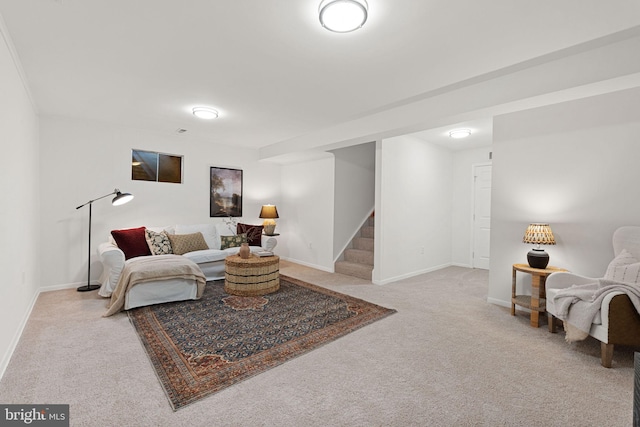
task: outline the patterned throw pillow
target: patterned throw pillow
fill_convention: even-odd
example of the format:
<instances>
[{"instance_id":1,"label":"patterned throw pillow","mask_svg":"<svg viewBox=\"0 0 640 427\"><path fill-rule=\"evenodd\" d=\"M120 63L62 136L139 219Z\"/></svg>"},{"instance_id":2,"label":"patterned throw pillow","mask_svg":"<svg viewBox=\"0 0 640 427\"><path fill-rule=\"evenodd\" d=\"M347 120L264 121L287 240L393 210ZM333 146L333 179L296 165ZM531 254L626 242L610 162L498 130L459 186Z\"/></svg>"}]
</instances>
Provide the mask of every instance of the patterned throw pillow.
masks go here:
<instances>
[{"instance_id":1,"label":"patterned throw pillow","mask_svg":"<svg viewBox=\"0 0 640 427\"><path fill-rule=\"evenodd\" d=\"M246 234L242 234L238 235L220 236L221 240L221 250L222 250L234 247L239 247L243 243L247 243Z\"/></svg>"},{"instance_id":2,"label":"patterned throw pillow","mask_svg":"<svg viewBox=\"0 0 640 427\"><path fill-rule=\"evenodd\" d=\"M210 249L214 249L219 248L219 239L218 234L216 228L214 224L195 224L189 225L179 224L175 226L175 234L191 234L201 232L209 248Z\"/></svg>"},{"instance_id":3,"label":"patterned throw pillow","mask_svg":"<svg viewBox=\"0 0 640 427\"><path fill-rule=\"evenodd\" d=\"M146 236L146 240L150 250L153 255L158 255L173 254L171 243L167 234L165 231L157 232L147 229L145 231Z\"/></svg>"},{"instance_id":4,"label":"patterned throw pillow","mask_svg":"<svg viewBox=\"0 0 640 427\"><path fill-rule=\"evenodd\" d=\"M111 234L117 245L123 252L126 260L136 257L141 256L151 255L151 252L145 238L145 227L139 227L137 228L117 230L112 230Z\"/></svg>"},{"instance_id":5,"label":"patterned throw pillow","mask_svg":"<svg viewBox=\"0 0 640 427\"><path fill-rule=\"evenodd\" d=\"M191 234L168 234L172 249L174 254L181 255L190 252L209 249L201 232Z\"/></svg>"},{"instance_id":6,"label":"patterned throw pillow","mask_svg":"<svg viewBox=\"0 0 640 427\"><path fill-rule=\"evenodd\" d=\"M250 246L262 246L262 239L263 225L251 225L239 223L237 225L237 234L243 234L243 233L247 235L247 241Z\"/></svg>"},{"instance_id":7,"label":"patterned throw pillow","mask_svg":"<svg viewBox=\"0 0 640 427\"><path fill-rule=\"evenodd\" d=\"M604 279L616 282L633 283L640 283L640 262L631 254L627 250L623 249L620 253L609 265L605 274Z\"/></svg>"}]
</instances>

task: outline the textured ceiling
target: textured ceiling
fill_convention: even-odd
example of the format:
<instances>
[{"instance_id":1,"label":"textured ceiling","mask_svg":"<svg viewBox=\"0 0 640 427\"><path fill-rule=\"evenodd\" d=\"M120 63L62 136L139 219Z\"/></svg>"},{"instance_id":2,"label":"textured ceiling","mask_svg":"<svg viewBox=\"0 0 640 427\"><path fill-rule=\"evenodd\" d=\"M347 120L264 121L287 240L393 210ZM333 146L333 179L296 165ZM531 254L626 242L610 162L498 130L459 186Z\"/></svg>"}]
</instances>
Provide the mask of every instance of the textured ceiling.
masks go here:
<instances>
[{"instance_id":1,"label":"textured ceiling","mask_svg":"<svg viewBox=\"0 0 640 427\"><path fill-rule=\"evenodd\" d=\"M40 114L81 118L173 134L179 127L189 130L185 135L204 141L251 147L263 147L318 131L355 118L364 117L415 96L486 73L638 25L640 4L637 0L369 0L370 16L363 29L347 34L332 33L320 27L317 17L318 0L173 0L0 0L0 13L23 68L33 98ZM191 115L190 108L201 104L219 109L220 119L204 122ZM443 139L445 128L423 134L436 142Z\"/></svg>"}]
</instances>

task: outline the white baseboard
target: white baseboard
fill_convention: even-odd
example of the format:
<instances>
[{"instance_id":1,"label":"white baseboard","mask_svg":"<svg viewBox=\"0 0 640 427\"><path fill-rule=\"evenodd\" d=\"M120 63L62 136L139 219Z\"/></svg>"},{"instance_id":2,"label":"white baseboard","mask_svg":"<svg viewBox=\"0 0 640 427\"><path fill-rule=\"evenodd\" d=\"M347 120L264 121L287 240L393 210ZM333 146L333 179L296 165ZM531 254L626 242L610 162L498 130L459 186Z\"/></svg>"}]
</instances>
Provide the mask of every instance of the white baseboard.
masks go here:
<instances>
[{"instance_id":1,"label":"white baseboard","mask_svg":"<svg viewBox=\"0 0 640 427\"><path fill-rule=\"evenodd\" d=\"M6 370L19 341L28 321L36 301L40 293L40 290L37 290L34 294L25 314L22 319L14 336L7 350L0 363L0 380L1 380Z\"/></svg>"},{"instance_id":2,"label":"white baseboard","mask_svg":"<svg viewBox=\"0 0 640 427\"><path fill-rule=\"evenodd\" d=\"M76 288L87 284L84 282L76 282L78 283L73 283L54 285L43 287L36 290L14 336L7 351L0 362L0 380L3 376L20 339L23 333L39 295L43 292L55 291L59 290ZM94 285L94 282L90 283ZM99 284L97 281L95 284Z\"/></svg>"},{"instance_id":3,"label":"white baseboard","mask_svg":"<svg viewBox=\"0 0 640 427\"><path fill-rule=\"evenodd\" d=\"M432 267L426 269L420 270L402 275L380 281L376 280L372 280L372 283L379 285L383 285L397 281L413 277L434 271L451 266L452 264L448 263L444 264L438 266Z\"/></svg>"},{"instance_id":4,"label":"white baseboard","mask_svg":"<svg viewBox=\"0 0 640 427\"><path fill-rule=\"evenodd\" d=\"M73 283L54 285L43 287L39 289L39 292L46 292L67 289L77 288L81 286L86 286L86 282L75 282L77 283ZM100 285L100 283L96 281L92 282L91 281L91 285Z\"/></svg>"},{"instance_id":5,"label":"white baseboard","mask_svg":"<svg viewBox=\"0 0 640 427\"><path fill-rule=\"evenodd\" d=\"M302 265L319 270L331 273L335 272L333 268L329 268L322 266L298 260L293 258L283 257L279 257L283 260Z\"/></svg>"},{"instance_id":6,"label":"white baseboard","mask_svg":"<svg viewBox=\"0 0 640 427\"><path fill-rule=\"evenodd\" d=\"M458 263L455 262L450 264L452 266L454 266L466 268L473 268L470 264Z\"/></svg>"},{"instance_id":7,"label":"white baseboard","mask_svg":"<svg viewBox=\"0 0 640 427\"><path fill-rule=\"evenodd\" d=\"M511 307L511 302L488 297L487 300L487 302L493 304L509 308Z\"/></svg>"},{"instance_id":8,"label":"white baseboard","mask_svg":"<svg viewBox=\"0 0 640 427\"><path fill-rule=\"evenodd\" d=\"M487 302L496 305L508 308L511 308L511 302L509 301L500 300L493 298L487 298ZM531 310L521 306L516 306L516 310L519 311L526 313L531 313Z\"/></svg>"}]
</instances>

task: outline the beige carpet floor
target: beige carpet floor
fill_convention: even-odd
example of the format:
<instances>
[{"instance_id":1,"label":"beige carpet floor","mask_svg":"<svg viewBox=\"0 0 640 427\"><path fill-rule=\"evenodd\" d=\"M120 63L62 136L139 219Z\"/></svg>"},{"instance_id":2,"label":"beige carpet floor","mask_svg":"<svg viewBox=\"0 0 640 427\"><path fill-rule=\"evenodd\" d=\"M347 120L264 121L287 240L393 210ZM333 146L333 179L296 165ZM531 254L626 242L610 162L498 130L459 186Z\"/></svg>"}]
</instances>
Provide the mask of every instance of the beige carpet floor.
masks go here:
<instances>
[{"instance_id":1,"label":"beige carpet floor","mask_svg":"<svg viewBox=\"0 0 640 427\"><path fill-rule=\"evenodd\" d=\"M486 303L488 276L487 271L452 267L382 286L285 262L280 267L285 274L397 310L396 314L354 332L313 351L173 413L126 313L102 319L106 303L95 292L79 293L75 289L41 293L21 340L0 383L0 403L70 403L71 426L534 426L628 426L632 424L633 376L633 349L615 349L613 369L604 369L599 362L599 343L592 339L568 345L561 334L550 334L544 325L538 329L530 328L527 313L510 316L509 309ZM505 278L505 286L510 286L510 278Z\"/></svg>"}]
</instances>

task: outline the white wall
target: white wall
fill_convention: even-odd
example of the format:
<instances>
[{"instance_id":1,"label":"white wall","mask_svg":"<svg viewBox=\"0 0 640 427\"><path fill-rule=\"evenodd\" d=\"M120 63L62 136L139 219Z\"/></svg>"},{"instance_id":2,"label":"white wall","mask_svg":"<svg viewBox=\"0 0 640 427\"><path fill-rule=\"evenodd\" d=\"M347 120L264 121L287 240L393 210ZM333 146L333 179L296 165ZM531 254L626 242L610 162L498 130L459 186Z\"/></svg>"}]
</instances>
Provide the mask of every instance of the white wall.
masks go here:
<instances>
[{"instance_id":1,"label":"white wall","mask_svg":"<svg viewBox=\"0 0 640 427\"><path fill-rule=\"evenodd\" d=\"M334 238L333 257L335 261L341 254L372 210L375 202L375 143L371 142L332 151L335 156L335 173Z\"/></svg>"},{"instance_id":2,"label":"white wall","mask_svg":"<svg viewBox=\"0 0 640 427\"><path fill-rule=\"evenodd\" d=\"M372 280L379 285L429 271L451 264L452 179L453 156L450 151L438 146L410 136L403 136L379 141L376 149L377 163L376 186L375 267Z\"/></svg>"},{"instance_id":3,"label":"white wall","mask_svg":"<svg viewBox=\"0 0 640 427\"><path fill-rule=\"evenodd\" d=\"M621 225L640 225L640 201L637 188L640 181L640 142L640 88L624 91L496 117L494 123L491 251L489 301L507 305L510 300L511 278L511 264L526 262L526 254L531 246L520 243L526 227L531 222L549 222L556 238L557 246L544 247L550 255L550 264L592 277L601 277L613 256L611 237L614 230Z\"/></svg>"},{"instance_id":4,"label":"white wall","mask_svg":"<svg viewBox=\"0 0 640 427\"><path fill-rule=\"evenodd\" d=\"M278 208L280 217L278 228L281 234L278 247L280 256L298 263L316 268L321 270L333 272L334 188L335 167L334 155L327 153L326 158L282 166L282 181L281 181L283 209Z\"/></svg>"},{"instance_id":5,"label":"white wall","mask_svg":"<svg viewBox=\"0 0 640 427\"><path fill-rule=\"evenodd\" d=\"M27 318L39 285L38 267L40 262L38 251L40 241L38 233L39 193L38 120L27 89L21 78L19 62L14 62L10 40L6 34L4 27L0 24L0 138L2 149L3 163L0 169L0 192L3 200L0 206L0 232L3 242L0 246L0 269L2 276L0 283L0 375L1 378Z\"/></svg>"},{"instance_id":6,"label":"white wall","mask_svg":"<svg viewBox=\"0 0 640 427\"><path fill-rule=\"evenodd\" d=\"M471 254L472 248L473 222L472 218L473 212L473 196L474 186L472 173L473 165L490 162L489 155L491 148L487 147L453 152L452 214L452 244L451 263L457 265L471 268L472 264Z\"/></svg>"},{"instance_id":7,"label":"white wall","mask_svg":"<svg viewBox=\"0 0 640 427\"><path fill-rule=\"evenodd\" d=\"M107 240L110 230L119 228L141 226L162 226L180 223L192 224L222 221L209 217L209 174L211 165L243 169L243 217L238 220L254 224L263 223L258 217L262 203L280 203L280 165L258 161L257 150L236 148L211 141L206 144L176 135L166 135L109 126L83 121L48 117L41 119L41 199L42 209L41 220L42 286L53 286L86 283L88 226L88 206L76 211L77 206L108 193L115 188L132 193L135 197L131 203L116 207L111 205L111 197L93 203L92 234L92 280L97 279L101 271L97 250L99 244ZM131 149L139 149L183 155L183 184L177 184L131 180Z\"/></svg>"}]
</instances>

